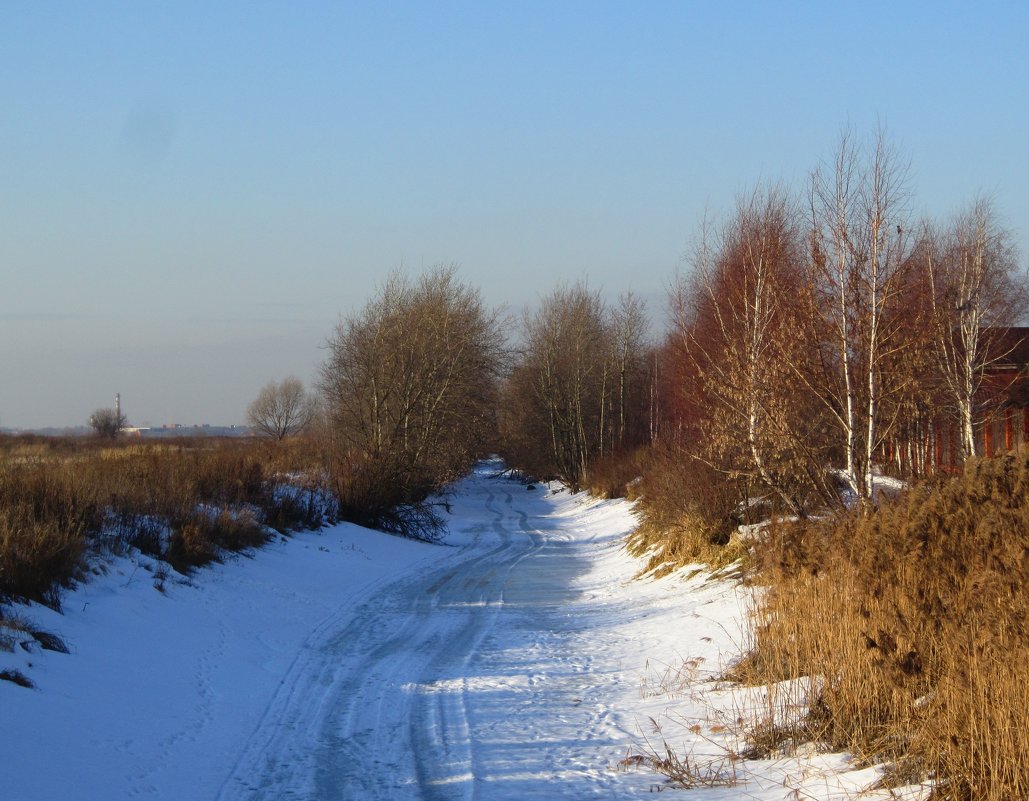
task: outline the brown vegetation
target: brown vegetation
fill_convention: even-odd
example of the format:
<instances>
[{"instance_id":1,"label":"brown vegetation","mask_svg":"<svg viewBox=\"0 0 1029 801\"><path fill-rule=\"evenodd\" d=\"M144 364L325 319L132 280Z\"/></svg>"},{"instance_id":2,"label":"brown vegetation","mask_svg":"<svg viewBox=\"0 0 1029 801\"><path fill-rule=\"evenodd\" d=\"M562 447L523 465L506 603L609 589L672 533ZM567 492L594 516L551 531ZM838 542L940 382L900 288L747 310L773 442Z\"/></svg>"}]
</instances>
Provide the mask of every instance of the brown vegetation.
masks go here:
<instances>
[{"instance_id":1,"label":"brown vegetation","mask_svg":"<svg viewBox=\"0 0 1029 801\"><path fill-rule=\"evenodd\" d=\"M741 516L736 488L704 460L683 458L678 445L653 447L649 450L639 478L632 486L629 497L637 500L640 523L628 541L629 553L649 558L643 571L657 576L685 565L697 563L719 564L741 555L739 551L727 549L732 531L747 518Z\"/></svg>"},{"instance_id":2,"label":"brown vegetation","mask_svg":"<svg viewBox=\"0 0 1029 801\"><path fill-rule=\"evenodd\" d=\"M659 464L688 485L645 474L640 489L644 527L633 543L661 564L700 559L712 529L763 512L803 517L814 511L841 510L852 500L872 510L877 471L913 480L938 470L945 431L960 431L964 455L974 455L977 434L990 446L991 413L1003 412L1006 448L1015 448L1013 395L1004 390L1026 376L1013 372L988 403L980 391L1008 330L1027 310L1025 275L1019 271L1009 238L987 202L981 200L943 228L924 222L917 237L910 234L905 168L880 133L866 148L845 132L831 161L814 172L806 201L801 205L778 186L741 196L732 215L721 225L706 223L688 275L672 292L673 325L654 362L650 433ZM698 516L698 497L720 497L718 510ZM962 465L950 447L948 469Z\"/></svg>"},{"instance_id":3,"label":"brown vegetation","mask_svg":"<svg viewBox=\"0 0 1029 801\"><path fill-rule=\"evenodd\" d=\"M936 777L938 799L1012 799L1029 795L1029 687L1024 679L1029 637L1029 453L969 462L960 476L919 487L870 515L845 515L830 521L789 524L770 528L758 549L759 581L769 585L765 600L756 611L754 651L735 670L736 678L761 682L809 676L815 700L800 736L898 766L898 778Z\"/></svg>"},{"instance_id":4,"label":"brown vegetation","mask_svg":"<svg viewBox=\"0 0 1029 801\"><path fill-rule=\"evenodd\" d=\"M330 444L329 467L343 518L424 539L439 538L441 525L431 506L425 503L430 493L461 476L483 454L495 428L496 390L506 351L498 313L486 307L478 291L460 282L451 266L431 269L413 283L398 273L390 276L380 292L360 313L340 323L329 344L330 356L322 368L321 387L326 406L326 439Z\"/></svg>"},{"instance_id":5,"label":"brown vegetation","mask_svg":"<svg viewBox=\"0 0 1029 801\"><path fill-rule=\"evenodd\" d=\"M731 673L736 680L771 685L769 696L789 694L788 706L810 710L803 722L768 717L749 732L753 757L792 740L850 751L871 761L888 761L890 781L932 779L940 799L1029 797L1029 693L1024 666L1029 650L1029 452L1011 432L1014 411L1027 421L1015 383L1025 381L1025 363L1005 359L1023 345L1009 336L1026 311L1026 284L1005 232L984 200L941 229L924 222L916 238L907 217L904 169L880 136L864 151L845 134L833 160L814 175L805 213L778 188L760 190L739 200L734 214L722 226L706 226L689 275L673 291L674 325L655 358L650 446L621 458L592 460L597 477L585 483L604 491L633 472L628 495L637 499L642 524L629 541L630 551L649 558L644 572L658 574L699 560L719 565L750 551L750 579L765 586L754 614L754 648ZM1004 413L1007 456L977 461L976 437L982 436L990 453L990 414ZM877 490L879 473L926 481L892 499ZM958 432L961 448L947 457L959 474L938 469L943 428ZM757 544L733 535L739 524L770 521ZM994 381L989 369L1003 361L1004 373Z\"/></svg>"},{"instance_id":6,"label":"brown vegetation","mask_svg":"<svg viewBox=\"0 0 1029 801\"><path fill-rule=\"evenodd\" d=\"M0 438L0 599L34 600L59 607L60 589L76 577L87 552L136 547L183 570L220 558L218 554L263 544L269 527L283 530L320 524L327 510L322 492L310 479L296 479L296 475L319 476L317 455L312 443L296 440L275 447L251 441L205 439L152 443L7 437Z\"/></svg>"}]
</instances>

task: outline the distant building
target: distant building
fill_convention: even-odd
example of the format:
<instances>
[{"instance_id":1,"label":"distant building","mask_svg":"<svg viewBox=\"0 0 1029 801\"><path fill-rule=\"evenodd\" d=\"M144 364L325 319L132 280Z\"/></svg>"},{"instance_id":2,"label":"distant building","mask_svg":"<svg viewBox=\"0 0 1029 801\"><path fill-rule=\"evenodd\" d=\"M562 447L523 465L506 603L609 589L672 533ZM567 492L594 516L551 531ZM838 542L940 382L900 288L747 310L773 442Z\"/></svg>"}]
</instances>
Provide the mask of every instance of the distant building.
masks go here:
<instances>
[{"instance_id":1,"label":"distant building","mask_svg":"<svg viewBox=\"0 0 1029 801\"><path fill-rule=\"evenodd\" d=\"M1029 445L1029 327L1011 327L991 331L989 350L985 355L986 366L975 399L974 429L976 454L989 457L1005 452L1021 451ZM903 473L917 475L958 469L963 461L960 432L956 421L943 414L932 414L929 420L920 426L916 436L889 442L885 459Z\"/></svg>"},{"instance_id":2,"label":"distant building","mask_svg":"<svg viewBox=\"0 0 1029 801\"><path fill-rule=\"evenodd\" d=\"M143 427L139 428L139 436L146 438L188 437L237 437L244 436L250 431L246 427L233 425L227 426L218 426L209 424L187 425L171 423L159 426Z\"/></svg>"},{"instance_id":3,"label":"distant building","mask_svg":"<svg viewBox=\"0 0 1029 801\"><path fill-rule=\"evenodd\" d=\"M1012 327L1005 330L991 341L991 353L986 355L988 362L977 398L981 421L977 431L977 451L988 457L999 452L1021 450L1029 443L1029 327Z\"/></svg>"}]
</instances>

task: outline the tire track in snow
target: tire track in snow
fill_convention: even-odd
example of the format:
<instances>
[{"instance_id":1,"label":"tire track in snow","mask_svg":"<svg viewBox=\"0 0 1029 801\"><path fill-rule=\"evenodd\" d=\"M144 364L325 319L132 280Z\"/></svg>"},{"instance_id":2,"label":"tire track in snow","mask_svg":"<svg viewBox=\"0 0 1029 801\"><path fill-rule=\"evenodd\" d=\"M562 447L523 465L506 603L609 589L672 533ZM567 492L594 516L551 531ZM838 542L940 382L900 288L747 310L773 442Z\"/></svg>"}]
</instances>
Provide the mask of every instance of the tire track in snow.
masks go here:
<instances>
[{"instance_id":1,"label":"tire track in snow","mask_svg":"<svg viewBox=\"0 0 1029 801\"><path fill-rule=\"evenodd\" d=\"M519 512L519 533L524 535L522 546L512 554L506 548L503 561L476 582L471 575L462 586L442 590L437 611L466 608L457 636L435 655L423 674L410 724L420 795L424 801L474 801L477 797L481 770L469 723L467 674L469 662L494 624L503 600L508 577L515 567L542 547L540 537L529 529L527 515ZM515 544L515 535L505 523L505 514L495 506L495 494L489 491L484 506L493 517L492 528L503 542ZM510 506L514 500L511 492L505 492L505 504Z\"/></svg>"},{"instance_id":2,"label":"tire track in snow","mask_svg":"<svg viewBox=\"0 0 1029 801\"><path fill-rule=\"evenodd\" d=\"M619 798L620 788L606 755L624 747L624 733L603 703L610 688L590 637L606 624L607 611L591 611L576 603L575 581L585 570L585 557L574 541L583 537L563 530L575 520L549 517L554 506L538 494L516 496L481 473L464 486L460 523L474 538L439 561L375 588L358 605L333 614L307 641L221 790L220 801L360 799L403 801L466 801L569 797Z\"/></svg>"},{"instance_id":3,"label":"tire track in snow","mask_svg":"<svg viewBox=\"0 0 1029 801\"><path fill-rule=\"evenodd\" d=\"M472 763L462 694L453 692L454 684L492 616L490 607L501 602L503 577L535 545L530 536L517 539L505 524L491 491L486 501L498 543L483 544L481 534L440 567L381 584L360 606L331 615L307 640L219 794L219 799L352 798L386 799L400 797L451 798L468 796L448 794L450 766L459 765L466 774ZM470 602L468 586L475 587Z\"/></svg>"}]
</instances>

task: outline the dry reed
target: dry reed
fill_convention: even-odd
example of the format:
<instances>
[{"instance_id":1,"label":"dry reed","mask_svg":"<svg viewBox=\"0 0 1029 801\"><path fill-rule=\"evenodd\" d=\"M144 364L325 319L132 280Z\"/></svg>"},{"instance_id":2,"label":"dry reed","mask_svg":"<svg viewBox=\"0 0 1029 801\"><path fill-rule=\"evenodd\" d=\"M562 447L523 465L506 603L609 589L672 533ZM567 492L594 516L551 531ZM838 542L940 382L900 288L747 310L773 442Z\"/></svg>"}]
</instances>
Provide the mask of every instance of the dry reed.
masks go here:
<instances>
[{"instance_id":1,"label":"dry reed","mask_svg":"<svg viewBox=\"0 0 1029 801\"><path fill-rule=\"evenodd\" d=\"M124 441L114 444L91 439L57 439L0 437L0 599L36 600L58 608L61 588L74 580L88 551L134 547L167 561L180 571L219 558L219 554L265 543L269 527L282 531L319 525L333 511L317 481L319 460L313 443L296 440L275 444L238 440L198 439L155 442Z\"/></svg>"},{"instance_id":2,"label":"dry reed","mask_svg":"<svg viewBox=\"0 0 1029 801\"><path fill-rule=\"evenodd\" d=\"M827 522L785 524L771 528L758 549L759 580L769 587L753 619L754 649L735 669L735 679L769 683L796 677L817 677L821 687L799 736L818 739L871 760L892 762L898 780L932 779L936 799L998 801L1029 796L1029 586L1029 453L971 462L959 476L918 487L869 515L850 514Z\"/></svg>"}]
</instances>

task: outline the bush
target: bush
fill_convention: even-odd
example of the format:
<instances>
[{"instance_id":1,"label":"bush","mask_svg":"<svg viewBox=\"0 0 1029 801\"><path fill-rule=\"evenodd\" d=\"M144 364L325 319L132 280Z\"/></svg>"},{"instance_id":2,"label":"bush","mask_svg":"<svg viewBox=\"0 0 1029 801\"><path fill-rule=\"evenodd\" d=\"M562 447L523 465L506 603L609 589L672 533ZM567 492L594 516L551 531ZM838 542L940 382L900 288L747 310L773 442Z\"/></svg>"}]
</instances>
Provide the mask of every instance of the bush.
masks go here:
<instances>
[{"instance_id":1,"label":"bush","mask_svg":"<svg viewBox=\"0 0 1029 801\"><path fill-rule=\"evenodd\" d=\"M651 447L641 458L642 478L630 487L629 498L637 499L641 522L629 541L629 551L637 556L650 555L644 572L664 572L695 562L724 563L729 556L725 549L733 530L742 520L736 511L740 505L738 493L723 475L702 461L693 458L676 446Z\"/></svg>"},{"instance_id":2,"label":"bush","mask_svg":"<svg viewBox=\"0 0 1029 801\"><path fill-rule=\"evenodd\" d=\"M100 515L94 493L70 485L66 478L32 463L22 466L0 463L0 599L6 598L40 602L59 609L60 589L71 581L80 564L87 532L99 526Z\"/></svg>"},{"instance_id":3,"label":"bush","mask_svg":"<svg viewBox=\"0 0 1029 801\"><path fill-rule=\"evenodd\" d=\"M259 547L267 543L268 535L265 528L257 523L248 512L235 513L225 510L215 514L198 513L192 516L172 532L164 558L180 573L187 573L191 568L219 560L223 551L234 552Z\"/></svg>"},{"instance_id":4,"label":"bush","mask_svg":"<svg viewBox=\"0 0 1029 801\"><path fill-rule=\"evenodd\" d=\"M588 468L587 477L587 488L592 495L601 498L622 498L629 494L631 485L642 477L642 466L646 452L644 448L628 452L604 456L593 461Z\"/></svg>"},{"instance_id":5,"label":"bush","mask_svg":"<svg viewBox=\"0 0 1029 801\"><path fill-rule=\"evenodd\" d=\"M0 597L39 602L60 610L60 587L68 584L78 567L85 548L85 540L81 530L61 527L53 521L25 519L22 515L23 509L16 508L0 513Z\"/></svg>"}]
</instances>

